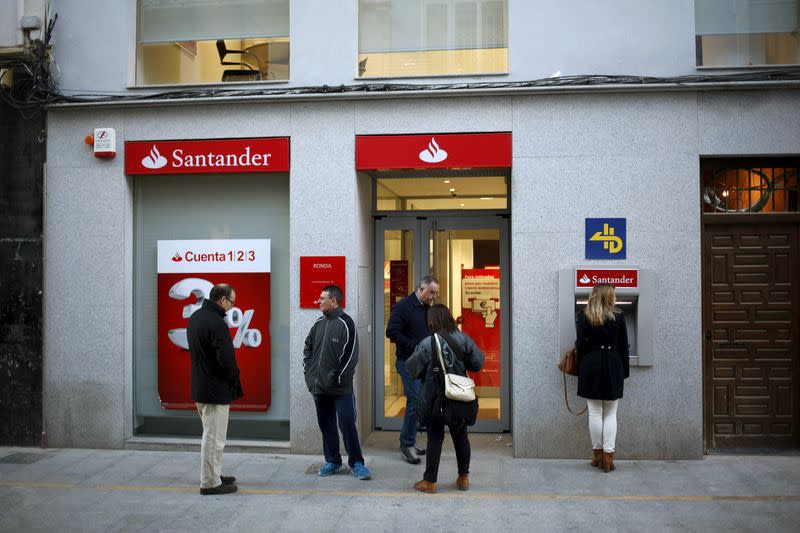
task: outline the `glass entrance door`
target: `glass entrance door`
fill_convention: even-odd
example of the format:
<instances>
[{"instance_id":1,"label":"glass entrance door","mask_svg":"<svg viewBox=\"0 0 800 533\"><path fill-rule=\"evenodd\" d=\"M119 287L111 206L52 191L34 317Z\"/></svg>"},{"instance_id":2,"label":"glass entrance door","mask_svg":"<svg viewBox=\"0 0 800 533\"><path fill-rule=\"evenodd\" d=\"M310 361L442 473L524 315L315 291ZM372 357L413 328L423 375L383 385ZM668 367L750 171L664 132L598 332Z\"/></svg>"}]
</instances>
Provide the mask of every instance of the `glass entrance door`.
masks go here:
<instances>
[{"instance_id":1,"label":"glass entrance door","mask_svg":"<svg viewBox=\"0 0 800 533\"><path fill-rule=\"evenodd\" d=\"M395 368L395 345L385 337L385 329L393 304L412 293L421 277L430 274L440 280L440 292L437 302L448 306L457 320L460 329L471 337L484 353L486 361L483 370L472 375L476 383L480 407L476 431L495 432L510 429L508 348L509 344L508 274L509 270L508 219L492 215L468 216L460 213L459 216L408 216L386 217L376 221L376 236L375 347L375 426L380 429L400 430L405 410L405 399L402 382Z\"/></svg>"}]
</instances>

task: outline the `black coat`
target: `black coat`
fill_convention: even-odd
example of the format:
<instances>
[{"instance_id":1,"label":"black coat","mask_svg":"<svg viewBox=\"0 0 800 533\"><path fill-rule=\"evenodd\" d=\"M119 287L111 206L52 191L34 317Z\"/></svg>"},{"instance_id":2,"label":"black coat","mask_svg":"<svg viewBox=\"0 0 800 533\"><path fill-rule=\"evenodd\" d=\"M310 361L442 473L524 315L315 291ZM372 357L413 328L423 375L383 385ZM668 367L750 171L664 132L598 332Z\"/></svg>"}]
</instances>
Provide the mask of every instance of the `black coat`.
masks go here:
<instances>
[{"instance_id":1,"label":"black coat","mask_svg":"<svg viewBox=\"0 0 800 533\"><path fill-rule=\"evenodd\" d=\"M396 355L398 359L404 360L411 356L420 341L430 335L427 323L427 313L429 306L421 302L415 292L397 302L392 309L387 325L386 336L396 344Z\"/></svg>"},{"instance_id":2,"label":"black coat","mask_svg":"<svg viewBox=\"0 0 800 533\"><path fill-rule=\"evenodd\" d=\"M625 320L622 312L615 312L615 320L608 320L601 326L591 326L584 312L580 312L577 320L576 329L577 333L576 348L580 359L578 381L578 396L588 399L603 400L615 400L623 397L624 379L629 378L629 347Z\"/></svg>"},{"instance_id":3,"label":"black coat","mask_svg":"<svg viewBox=\"0 0 800 533\"><path fill-rule=\"evenodd\" d=\"M426 423L434 413L434 402L437 397L442 398L444 394L444 381L433 336L428 336L418 344L413 354L405 363L411 378L424 380L417 399L417 413L420 420ZM477 372L484 366L484 354L471 338L460 331L448 333L452 341L457 344L463 358L458 357L449 344L439 335L442 347L443 357L448 373L466 376L468 371Z\"/></svg>"},{"instance_id":4,"label":"black coat","mask_svg":"<svg viewBox=\"0 0 800 533\"><path fill-rule=\"evenodd\" d=\"M226 405L243 396L235 354L229 328L224 319L225 311L215 303L205 298L200 309L192 314L188 322L187 335L191 361L191 400L202 403Z\"/></svg>"}]
</instances>

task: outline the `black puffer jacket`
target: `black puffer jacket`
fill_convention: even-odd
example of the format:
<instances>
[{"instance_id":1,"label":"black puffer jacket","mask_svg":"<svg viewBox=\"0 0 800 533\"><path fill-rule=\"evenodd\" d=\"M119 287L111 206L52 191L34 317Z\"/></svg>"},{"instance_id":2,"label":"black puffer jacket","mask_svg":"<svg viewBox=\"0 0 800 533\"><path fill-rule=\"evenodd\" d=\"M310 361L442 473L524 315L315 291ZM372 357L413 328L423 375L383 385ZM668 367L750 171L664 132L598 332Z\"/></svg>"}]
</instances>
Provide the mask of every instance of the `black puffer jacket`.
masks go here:
<instances>
[{"instance_id":1,"label":"black puffer jacket","mask_svg":"<svg viewBox=\"0 0 800 533\"><path fill-rule=\"evenodd\" d=\"M314 324L305 342L303 364L305 379L309 391L314 395L328 395L339 396L353 393L353 378L358 358L358 340L354 320L339 307L319 318Z\"/></svg>"},{"instance_id":2,"label":"black puffer jacket","mask_svg":"<svg viewBox=\"0 0 800 533\"><path fill-rule=\"evenodd\" d=\"M424 422L428 420L432 413L433 407L433 401L437 395L443 395L444 387L443 375L440 371L440 364L433 336L428 336L419 343L411 356L405 363L411 377L417 379L424 379L418 398L417 411L420 420ZM439 335L443 356L448 373L466 376L468 371L476 372L482 368L484 363L484 355L471 338L460 331L456 331L448 334L452 341L457 344L464 358L459 358L449 344Z\"/></svg>"},{"instance_id":3,"label":"black puffer jacket","mask_svg":"<svg viewBox=\"0 0 800 533\"><path fill-rule=\"evenodd\" d=\"M615 400L623 397L624 381L629 375L629 348L626 325L623 313L615 311L615 320L608 320L601 326L591 326L584 312L579 312L576 328L577 332L576 348L580 358L577 395L583 398L599 400Z\"/></svg>"},{"instance_id":4,"label":"black puffer jacket","mask_svg":"<svg viewBox=\"0 0 800 533\"><path fill-rule=\"evenodd\" d=\"M224 319L225 311L215 303L205 298L200 309L192 314L188 322L187 335L191 361L191 400L202 403L226 405L243 396L235 354L229 328Z\"/></svg>"}]
</instances>

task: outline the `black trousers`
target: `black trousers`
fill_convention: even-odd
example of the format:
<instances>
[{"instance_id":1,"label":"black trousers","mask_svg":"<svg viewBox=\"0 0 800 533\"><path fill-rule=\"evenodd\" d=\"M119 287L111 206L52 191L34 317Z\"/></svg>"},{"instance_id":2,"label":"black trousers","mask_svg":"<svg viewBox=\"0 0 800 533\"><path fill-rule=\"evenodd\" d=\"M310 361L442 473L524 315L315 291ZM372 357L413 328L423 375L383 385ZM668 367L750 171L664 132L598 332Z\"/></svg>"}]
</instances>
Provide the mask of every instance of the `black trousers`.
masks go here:
<instances>
[{"instance_id":1,"label":"black trousers","mask_svg":"<svg viewBox=\"0 0 800 533\"><path fill-rule=\"evenodd\" d=\"M444 421L438 417L431 417L427 425L427 437L426 468L422 479L431 482L437 482L438 473L444 437ZM448 426L454 446L456 455L459 475L469 473L469 468L471 453L470 443L468 437L466 424L461 424L457 426Z\"/></svg>"},{"instance_id":2,"label":"black trousers","mask_svg":"<svg viewBox=\"0 0 800 533\"><path fill-rule=\"evenodd\" d=\"M318 422L322 435L324 456L327 463L342 464L338 428L341 432L345 448L348 454L348 463L351 468L357 462L365 463L364 461L356 427L356 415L354 394L340 396L318 395L314 397Z\"/></svg>"}]
</instances>

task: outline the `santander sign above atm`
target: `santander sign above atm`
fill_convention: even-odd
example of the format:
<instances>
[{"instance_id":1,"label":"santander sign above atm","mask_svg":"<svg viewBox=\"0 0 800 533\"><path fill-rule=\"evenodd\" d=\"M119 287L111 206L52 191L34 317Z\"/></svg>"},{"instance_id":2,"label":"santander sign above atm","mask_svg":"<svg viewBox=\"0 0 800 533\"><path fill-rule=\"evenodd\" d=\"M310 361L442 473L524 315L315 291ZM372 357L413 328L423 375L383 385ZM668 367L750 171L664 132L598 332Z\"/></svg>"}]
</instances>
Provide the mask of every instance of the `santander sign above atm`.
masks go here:
<instances>
[{"instance_id":1,"label":"santander sign above atm","mask_svg":"<svg viewBox=\"0 0 800 533\"><path fill-rule=\"evenodd\" d=\"M158 174L223 173L272 172L287 172L289 168L289 137L271 138L160 141L130 141L125 143L125 172L129 175Z\"/></svg>"}]
</instances>

